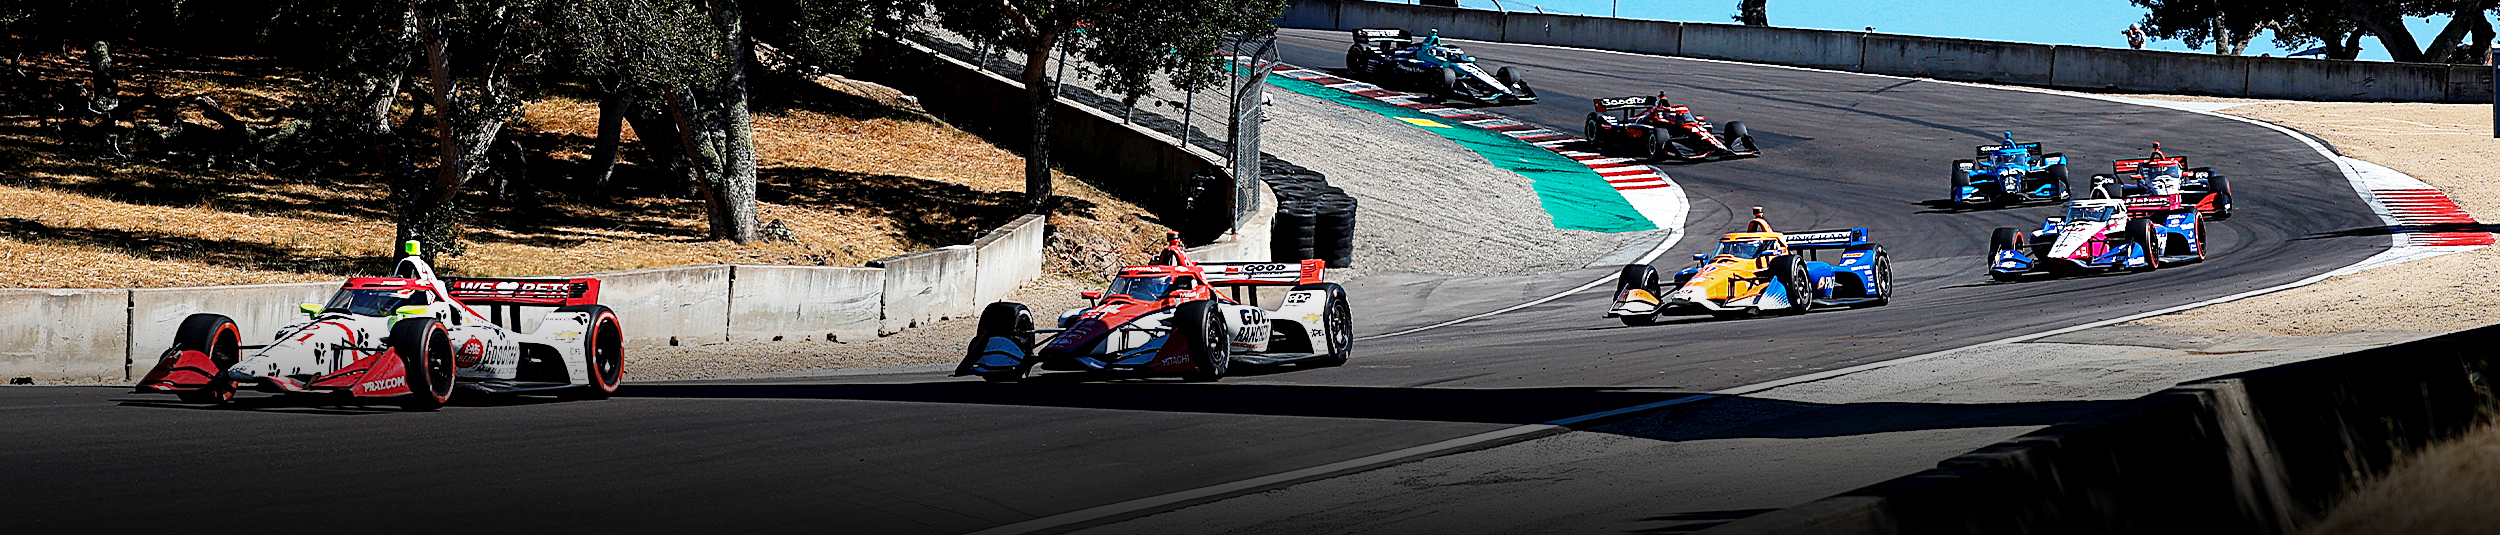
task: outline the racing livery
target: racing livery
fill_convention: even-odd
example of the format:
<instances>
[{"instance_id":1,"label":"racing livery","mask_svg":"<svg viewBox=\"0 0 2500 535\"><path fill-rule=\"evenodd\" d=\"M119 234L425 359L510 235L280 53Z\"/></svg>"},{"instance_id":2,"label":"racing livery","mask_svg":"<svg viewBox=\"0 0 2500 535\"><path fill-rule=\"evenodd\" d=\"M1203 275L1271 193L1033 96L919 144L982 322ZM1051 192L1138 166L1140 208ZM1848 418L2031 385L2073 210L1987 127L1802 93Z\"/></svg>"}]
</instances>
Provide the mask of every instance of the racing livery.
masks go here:
<instances>
[{"instance_id":1,"label":"racing livery","mask_svg":"<svg viewBox=\"0 0 2500 535\"><path fill-rule=\"evenodd\" d=\"M1458 47L1442 43L1435 28L1420 44L1404 29L1353 29L1354 44L1347 51L1346 68L1354 74L1367 77L1376 82L1391 82L1428 88L1443 101L1464 101L1493 105L1533 103L1538 95L1525 81L1521 70L1508 66L1489 73L1478 65L1475 59Z\"/></svg>"},{"instance_id":2,"label":"racing livery","mask_svg":"<svg viewBox=\"0 0 2500 535\"><path fill-rule=\"evenodd\" d=\"M2002 144L1976 146L1976 159L1955 160L1950 172L1951 184L1950 202L1954 207L2019 203L2040 201L2061 202L2070 199L2066 159L2062 153L2043 153L2039 142L2017 143L2011 131L2005 132Z\"/></svg>"},{"instance_id":3,"label":"racing livery","mask_svg":"<svg viewBox=\"0 0 2500 535\"><path fill-rule=\"evenodd\" d=\"M220 314L195 314L182 321L173 344L135 387L139 393L173 393L186 401L224 403L241 387L282 394L323 394L362 398L393 398L409 410L429 410L447 403L455 389L490 392L557 391L572 397L603 398L617 391L622 375L622 334L616 313L597 303L600 282L595 279L482 279L438 278L410 241L392 276L349 278L328 302L299 305L303 320L277 329L269 345L245 345L236 322ZM547 308L534 331L519 331L523 308Z\"/></svg>"},{"instance_id":4,"label":"racing livery","mask_svg":"<svg viewBox=\"0 0 2500 535\"><path fill-rule=\"evenodd\" d=\"M2150 158L2113 161L2113 174L2093 176L2094 196L2104 198L2124 198L2178 195L2182 201L2213 220L2220 221L2230 217L2232 209L2232 196L2227 177L2215 173L2208 167L2186 167L2185 158L2166 156L2159 143L2155 141Z\"/></svg>"},{"instance_id":5,"label":"racing livery","mask_svg":"<svg viewBox=\"0 0 2500 535\"><path fill-rule=\"evenodd\" d=\"M953 375L975 375L992 382L1021 382L1035 369L1133 375L1178 374L1190 381L1216 381L1227 375L1233 364L1303 363L1330 367L1346 362L1352 345L1351 316L1342 287L1322 280L1324 261L1314 259L1293 263L1204 263L1192 261L1174 233L1169 246L1153 264L1122 268L1107 290L1082 292L1094 304L1062 313L1055 328L1037 329L1027 306L1002 301L986 306L965 357ZM1291 286L1278 308L1272 311L1257 305L1257 287Z\"/></svg>"},{"instance_id":6,"label":"racing livery","mask_svg":"<svg viewBox=\"0 0 2500 535\"><path fill-rule=\"evenodd\" d=\"M2032 272L2075 273L2122 270L2151 271L2165 264L2190 263L2206 258L2202 215L2194 206L2182 202L2180 195L2117 199L2089 199L2070 201L2064 216L2047 219L2037 230L2025 231L2011 227L1997 228L1991 237L1989 276L1997 280L2013 280Z\"/></svg>"},{"instance_id":7,"label":"racing livery","mask_svg":"<svg viewBox=\"0 0 2500 535\"><path fill-rule=\"evenodd\" d=\"M1584 126L1584 137L1601 148L1628 145L1637 147L1645 158L1690 160L1714 157L1747 157L1760 155L1744 122L1730 121L1716 133L1712 133L1712 124L1683 105L1669 104L1662 92L1655 96L1635 96L1593 99L1594 111L1587 116Z\"/></svg>"},{"instance_id":8,"label":"racing livery","mask_svg":"<svg viewBox=\"0 0 2500 535\"><path fill-rule=\"evenodd\" d=\"M1634 326L1653 324L1674 309L1698 309L1723 318L1748 317L1770 309L1798 315L1825 306L1871 307L1887 304L1893 287L1888 256L1880 245L1868 240L1867 228L1853 228L1784 233L1771 229L1758 206L1746 232L1724 234L1713 254L1695 254L1695 265L1675 273L1671 286L1661 286L1655 268L1646 264L1627 265L1620 274L1614 307L1605 315ZM1839 253L1835 263L1818 257L1826 251Z\"/></svg>"}]
</instances>

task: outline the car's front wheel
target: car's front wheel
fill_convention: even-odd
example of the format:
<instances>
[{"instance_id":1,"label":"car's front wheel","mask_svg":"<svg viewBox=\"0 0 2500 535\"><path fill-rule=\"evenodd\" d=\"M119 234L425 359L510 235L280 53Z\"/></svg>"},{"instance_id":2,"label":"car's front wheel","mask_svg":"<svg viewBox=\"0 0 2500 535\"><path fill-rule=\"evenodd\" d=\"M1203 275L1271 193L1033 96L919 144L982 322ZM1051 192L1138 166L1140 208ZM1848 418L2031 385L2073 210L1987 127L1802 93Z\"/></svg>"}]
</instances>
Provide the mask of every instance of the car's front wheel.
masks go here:
<instances>
[{"instance_id":1,"label":"car's front wheel","mask_svg":"<svg viewBox=\"0 0 2500 535\"><path fill-rule=\"evenodd\" d=\"M400 401L404 409L417 411L431 411L447 404L455 386L457 366L452 345L446 328L433 318L412 318L401 320L393 326L390 346L403 363L406 386L411 391Z\"/></svg>"},{"instance_id":2,"label":"car's front wheel","mask_svg":"<svg viewBox=\"0 0 2500 535\"><path fill-rule=\"evenodd\" d=\"M1219 380L1228 374L1231 361L1229 331L1214 301L1202 300L1181 304L1175 311L1174 342L1186 343L1194 368L1182 375L1185 380L1196 382L1211 382Z\"/></svg>"}]
</instances>

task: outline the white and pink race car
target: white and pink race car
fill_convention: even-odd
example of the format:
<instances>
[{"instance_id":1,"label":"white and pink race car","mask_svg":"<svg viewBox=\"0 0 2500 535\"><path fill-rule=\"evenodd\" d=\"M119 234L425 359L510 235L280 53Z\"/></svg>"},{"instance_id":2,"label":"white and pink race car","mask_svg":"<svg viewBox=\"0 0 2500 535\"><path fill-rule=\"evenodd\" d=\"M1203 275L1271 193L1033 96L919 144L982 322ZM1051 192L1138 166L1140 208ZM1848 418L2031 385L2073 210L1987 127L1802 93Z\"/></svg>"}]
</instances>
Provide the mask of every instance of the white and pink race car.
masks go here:
<instances>
[{"instance_id":1,"label":"white and pink race car","mask_svg":"<svg viewBox=\"0 0 2500 535\"><path fill-rule=\"evenodd\" d=\"M622 333L616 313L597 303L599 283L597 279L439 279L411 244L391 277L351 277L327 303L300 304L303 321L279 328L268 345L246 345L234 320L220 314L193 314L180 325L173 344L135 387L139 393L173 393L188 402L225 403L242 387L283 394L310 394L390 400L412 410L432 410L448 402L455 390L494 392L548 391L573 397L603 398L616 392L622 376ZM522 309L550 307L533 331L521 332Z\"/></svg>"},{"instance_id":2,"label":"white and pink race car","mask_svg":"<svg viewBox=\"0 0 2500 535\"><path fill-rule=\"evenodd\" d=\"M2205 259L2204 218L2195 205L2183 203L2179 194L2121 199L2093 199L2069 201L2064 217L2049 218L2036 230L2026 231L2012 227L1996 228L1992 237L1988 276L2001 281L2014 280L2033 272L2068 274L2119 270L2150 271L2163 265L2196 262Z\"/></svg>"}]
</instances>

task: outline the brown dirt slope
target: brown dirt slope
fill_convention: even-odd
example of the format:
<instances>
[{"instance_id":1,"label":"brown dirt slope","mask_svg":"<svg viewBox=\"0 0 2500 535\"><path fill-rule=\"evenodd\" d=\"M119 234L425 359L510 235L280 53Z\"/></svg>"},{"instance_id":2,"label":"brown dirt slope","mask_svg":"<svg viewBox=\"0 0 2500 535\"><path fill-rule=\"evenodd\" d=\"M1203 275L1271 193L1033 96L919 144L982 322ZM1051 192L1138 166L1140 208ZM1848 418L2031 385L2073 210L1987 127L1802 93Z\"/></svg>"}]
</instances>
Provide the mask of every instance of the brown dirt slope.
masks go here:
<instances>
[{"instance_id":1,"label":"brown dirt slope","mask_svg":"<svg viewBox=\"0 0 2500 535\"><path fill-rule=\"evenodd\" d=\"M908 98L876 86L828 78L812 83L758 84L755 126L760 161L760 213L787 224L797 241L740 245L706 240L700 201L674 177L648 163L630 143L616 176L614 201L588 201L583 176L595 133L596 105L561 94L528 104L517 137L528 150L527 181L500 194L474 183L462 201L474 213L464 237L468 252L439 262L446 273L476 276L539 275L724 262L805 265L855 265L880 257L964 242L1019 215L1022 158L921 113ZM377 175L330 162L265 167L175 153L115 158L87 123L21 109L0 113L0 287L153 287L330 280L385 269L392 235L388 186ZM256 58L173 58L136 50L118 53L125 99L212 97L249 122L269 126L300 114L311 84L301 74ZM1051 243L1058 269L1097 274L1106 265L1141 259L1156 246L1163 228L1142 210L1073 178L1060 176ZM13 67L34 79L58 85L80 82L77 57L29 56ZM194 109L175 119L212 129Z\"/></svg>"}]
</instances>

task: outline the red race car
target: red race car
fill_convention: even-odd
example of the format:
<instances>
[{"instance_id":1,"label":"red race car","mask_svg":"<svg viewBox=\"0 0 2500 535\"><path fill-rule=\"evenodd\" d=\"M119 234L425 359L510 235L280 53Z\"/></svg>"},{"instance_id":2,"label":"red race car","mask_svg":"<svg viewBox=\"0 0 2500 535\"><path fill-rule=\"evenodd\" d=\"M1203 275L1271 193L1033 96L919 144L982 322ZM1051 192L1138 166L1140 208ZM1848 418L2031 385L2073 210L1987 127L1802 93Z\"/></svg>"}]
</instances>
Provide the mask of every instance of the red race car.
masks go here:
<instances>
[{"instance_id":1,"label":"red race car","mask_svg":"<svg viewBox=\"0 0 2500 535\"><path fill-rule=\"evenodd\" d=\"M2167 156L2156 141L2149 158L2113 161L2113 174L2093 176L2094 195L2103 198L2131 198L2179 195L2183 201L2215 221L2228 219L2232 214L2232 192L2227 178L2208 167L2186 167L2185 158Z\"/></svg>"},{"instance_id":2,"label":"red race car","mask_svg":"<svg viewBox=\"0 0 2500 535\"><path fill-rule=\"evenodd\" d=\"M1657 96L1636 96L1593 99L1595 110L1587 116L1583 136L1601 148L1628 145L1640 148L1643 157L1653 159L1696 160L1717 157L1733 158L1758 156L1759 151L1745 124L1740 121L1730 121L1715 134L1711 124L1685 106L1670 104L1661 93Z\"/></svg>"}]
</instances>

